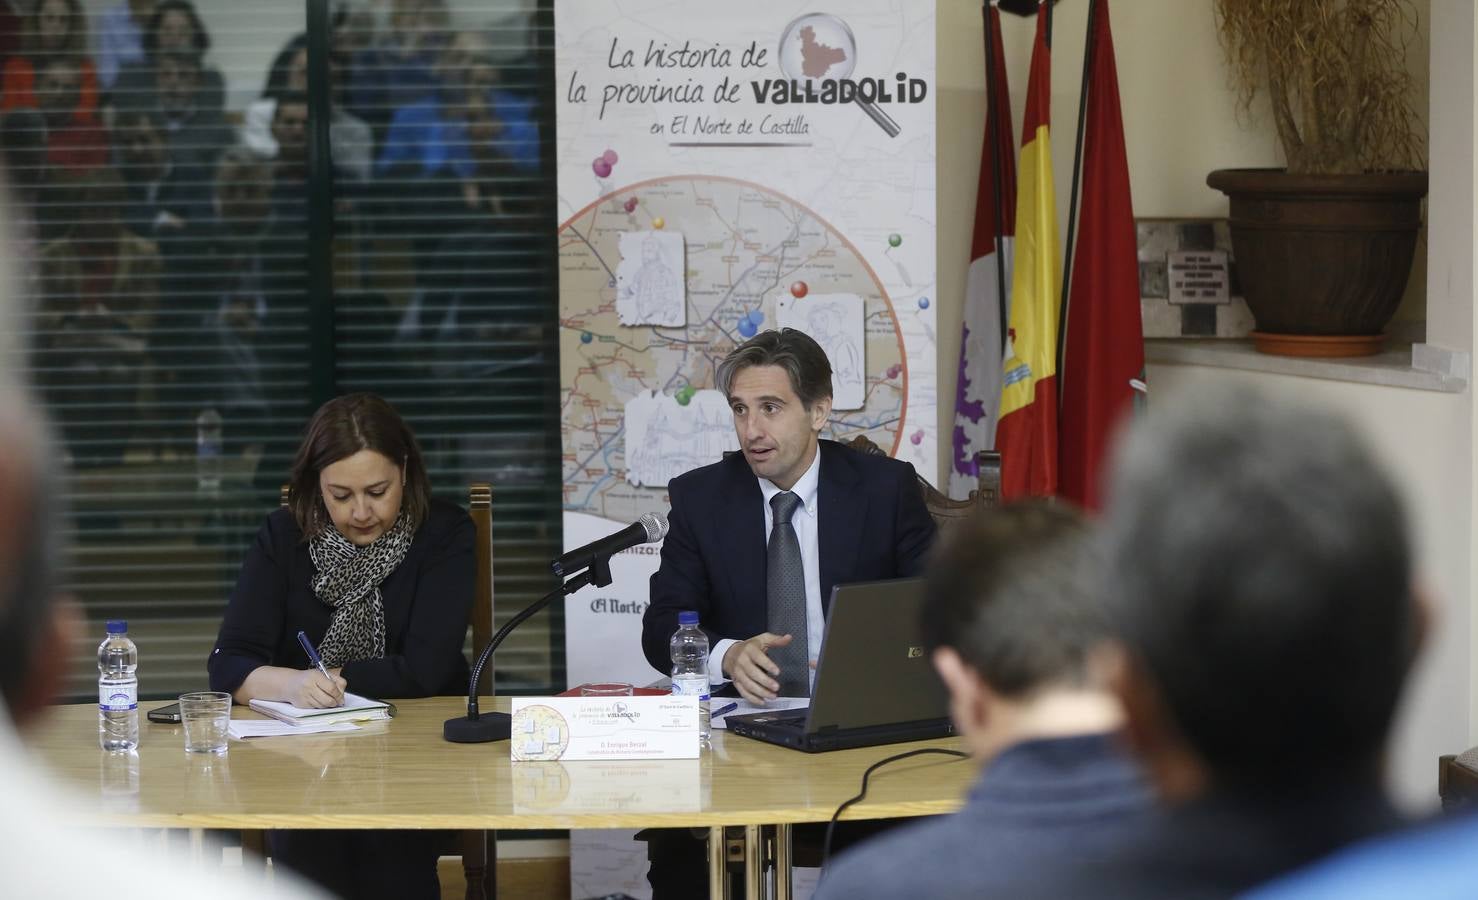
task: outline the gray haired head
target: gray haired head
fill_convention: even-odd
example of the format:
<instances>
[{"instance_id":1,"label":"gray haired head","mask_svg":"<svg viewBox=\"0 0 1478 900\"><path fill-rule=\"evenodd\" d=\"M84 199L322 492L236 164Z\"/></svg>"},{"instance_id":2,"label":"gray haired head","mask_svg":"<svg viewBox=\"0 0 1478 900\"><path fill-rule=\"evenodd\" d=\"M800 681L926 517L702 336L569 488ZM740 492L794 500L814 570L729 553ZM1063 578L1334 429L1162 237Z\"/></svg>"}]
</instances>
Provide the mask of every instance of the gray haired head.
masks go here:
<instances>
[{"instance_id":1,"label":"gray haired head","mask_svg":"<svg viewBox=\"0 0 1478 900\"><path fill-rule=\"evenodd\" d=\"M831 368L825 352L810 336L794 328L764 331L735 348L719 364L716 375L717 388L728 397L735 377L743 369L761 366L778 366L786 372L792 389L808 411L819 400L832 397Z\"/></svg>"},{"instance_id":2,"label":"gray haired head","mask_svg":"<svg viewBox=\"0 0 1478 900\"><path fill-rule=\"evenodd\" d=\"M1375 771L1418 639L1419 619L1411 593L1411 553L1403 505L1390 478L1348 421L1326 409L1296 404L1245 388L1184 391L1137 423L1116 451L1104 530L1110 577L1109 612L1127 647L1154 683L1177 730L1219 782L1266 788Z\"/></svg>"}]
</instances>

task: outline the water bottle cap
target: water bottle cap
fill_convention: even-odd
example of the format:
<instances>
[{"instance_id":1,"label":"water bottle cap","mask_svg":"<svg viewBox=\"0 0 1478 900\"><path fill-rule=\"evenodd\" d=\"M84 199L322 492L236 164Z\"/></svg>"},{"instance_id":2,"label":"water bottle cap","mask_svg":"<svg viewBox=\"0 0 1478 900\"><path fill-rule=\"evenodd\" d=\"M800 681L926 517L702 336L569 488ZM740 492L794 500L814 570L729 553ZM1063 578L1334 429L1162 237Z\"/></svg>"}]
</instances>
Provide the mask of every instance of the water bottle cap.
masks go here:
<instances>
[{"instance_id":1,"label":"water bottle cap","mask_svg":"<svg viewBox=\"0 0 1478 900\"><path fill-rule=\"evenodd\" d=\"M697 611L679 611L678 621L680 626L697 626L699 619Z\"/></svg>"},{"instance_id":2,"label":"water bottle cap","mask_svg":"<svg viewBox=\"0 0 1478 900\"><path fill-rule=\"evenodd\" d=\"M107 621L106 626L106 632L109 634L123 634L127 632L127 624L126 620L120 619L112 619Z\"/></svg>"}]
</instances>

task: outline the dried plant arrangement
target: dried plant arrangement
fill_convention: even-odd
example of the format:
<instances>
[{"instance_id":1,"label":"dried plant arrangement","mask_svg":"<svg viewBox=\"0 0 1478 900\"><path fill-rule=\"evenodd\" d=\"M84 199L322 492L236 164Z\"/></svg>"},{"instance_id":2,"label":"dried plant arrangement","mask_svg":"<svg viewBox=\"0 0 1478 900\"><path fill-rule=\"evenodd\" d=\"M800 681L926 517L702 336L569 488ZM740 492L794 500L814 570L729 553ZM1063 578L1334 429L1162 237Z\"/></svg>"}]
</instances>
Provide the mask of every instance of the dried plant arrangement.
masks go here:
<instances>
[{"instance_id":1,"label":"dried plant arrangement","mask_svg":"<svg viewBox=\"0 0 1478 900\"><path fill-rule=\"evenodd\" d=\"M1420 124L1411 102L1412 78L1405 64L1405 49L1415 31L1417 12L1411 0L1215 0L1219 36L1230 63L1242 110L1248 111L1257 92L1266 90L1290 174L1353 174L1414 169L1422 166Z\"/></svg>"}]
</instances>

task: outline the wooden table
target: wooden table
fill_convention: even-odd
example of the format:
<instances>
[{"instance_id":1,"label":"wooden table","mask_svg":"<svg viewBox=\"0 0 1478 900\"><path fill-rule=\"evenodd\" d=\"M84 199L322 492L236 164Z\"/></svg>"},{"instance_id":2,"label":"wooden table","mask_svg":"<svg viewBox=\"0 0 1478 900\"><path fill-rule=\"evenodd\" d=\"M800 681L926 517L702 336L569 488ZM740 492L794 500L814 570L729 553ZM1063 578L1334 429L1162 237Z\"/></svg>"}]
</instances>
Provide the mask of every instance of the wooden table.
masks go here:
<instances>
[{"instance_id":1,"label":"wooden table","mask_svg":"<svg viewBox=\"0 0 1478 900\"><path fill-rule=\"evenodd\" d=\"M184 753L182 727L142 722L137 784L118 779L116 761L97 747L96 705L61 706L28 740L61 779L83 794L79 814L86 824L183 829L379 829L422 828L487 830L709 827L711 846L723 847L723 826L744 826L747 895L757 897L763 868L761 826L775 826L776 897L789 896L790 825L828 820L838 806L858 792L864 769L889 755L921 747L961 749L957 738L809 755L715 730L713 751L700 760L510 763L507 744L449 744L440 737L443 720L465 713L465 701L450 697L397 702L399 715L390 722L367 723L357 732L232 741L227 756L204 758ZM959 807L977 771L970 762L932 753L894 763L872 775L867 798L846 810L842 819L898 818L951 812ZM727 896L723 853L710 853L711 897ZM483 709L508 710L507 697L483 702ZM236 718L261 718L238 706Z\"/></svg>"}]
</instances>

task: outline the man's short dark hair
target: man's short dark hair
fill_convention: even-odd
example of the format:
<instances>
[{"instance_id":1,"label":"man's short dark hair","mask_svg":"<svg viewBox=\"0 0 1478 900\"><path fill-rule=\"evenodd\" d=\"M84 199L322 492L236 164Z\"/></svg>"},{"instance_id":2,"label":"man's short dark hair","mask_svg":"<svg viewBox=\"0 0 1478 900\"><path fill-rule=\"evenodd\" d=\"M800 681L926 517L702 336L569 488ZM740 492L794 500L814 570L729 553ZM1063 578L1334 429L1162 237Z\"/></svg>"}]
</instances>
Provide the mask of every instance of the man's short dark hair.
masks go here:
<instances>
[{"instance_id":1,"label":"man's short dark hair","mask_svg":"<svg viewBox=\"0 0 1478 900\"><path fill-rule=\"evenodd\" d=\"M926 571L923 637L930 650L950 646L996 692L1010 698L1023 698L1043 687L1081 688L1090 685L1088 659L1092 650L1109 636L1100 598L1102 570L1090 530L1081 517L1069 508L1031 501L986 510L945 532Z\"/></svg>"},{"instance_id":2,"label":"man's short dark hair","mask_svg":"<svg viewBox=\"0 0 1478 900\"><path fill-rule=\"evenodd\" d=\"M1152 678L1176 727L1219 784L1244 789L1278 789L1323 778L1338 781L1374 775L1417 642L1418 618L1411 594L1411 555L1403 506L1392 482L1348 422L1328 410L1289 403L1244 388L1185 392L1143 420L1118 450L1104 525L1110 574L1109 611L1127 646Z\"/></svg>"},{"instance_id":3,"label":"man's short dark hair","mask_svg":"<svg viewBox=\"0 0 1478 900\"><path fill-rule=\"evenodd\" d=\"M786 328L762 332L734 349L719 364L716 375L717 388L727 397L730 393L734 377L742 370L758 366L778 366L787 373L792 389L807 410L818 400L832 397L831 367L824 351L810 336L796 329Z\"/></svg>"}]
</instances>

